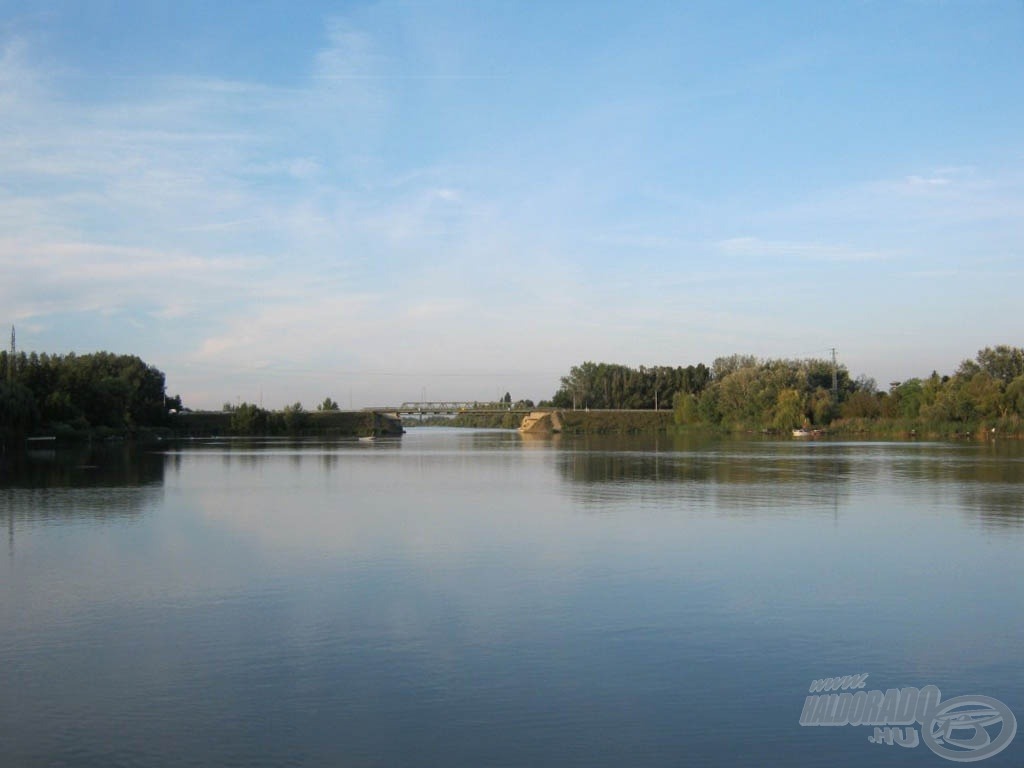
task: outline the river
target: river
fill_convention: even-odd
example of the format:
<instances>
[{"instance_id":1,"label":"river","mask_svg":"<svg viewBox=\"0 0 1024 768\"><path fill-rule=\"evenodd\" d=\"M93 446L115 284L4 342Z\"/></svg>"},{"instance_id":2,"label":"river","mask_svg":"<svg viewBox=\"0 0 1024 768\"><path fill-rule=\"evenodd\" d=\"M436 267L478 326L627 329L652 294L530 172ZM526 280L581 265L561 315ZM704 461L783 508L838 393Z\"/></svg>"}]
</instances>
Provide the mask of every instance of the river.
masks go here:
<instances>
[{"instance_id":1,"label":"river","mask_svg":"<svg viewBox=\"0 0 1024 768\"><path fill-rule=\"evenodd\" d=\"M905 443L711 439L694 437L528 438L513 432L416 428L400 439L370 442L194 441L146 451L118 445L8 457L0 474L0 518L7 533L0 555L0 763L4 766L793 766L949 765L970 758L992 767L1024 765L1024 735L1008 740L1011 721L1024 715L1024 446L1017 442ZM998 701L999 722L943 742L933 737L941 711L922 709L924 722L899 727L898 739L921 738L916 747L890 743L870 724L813 725L812 681L854 675L842 706L857 707L856 689L909 697L935 685L944 703L961 696Z\"/></svg>"}]
</instances>

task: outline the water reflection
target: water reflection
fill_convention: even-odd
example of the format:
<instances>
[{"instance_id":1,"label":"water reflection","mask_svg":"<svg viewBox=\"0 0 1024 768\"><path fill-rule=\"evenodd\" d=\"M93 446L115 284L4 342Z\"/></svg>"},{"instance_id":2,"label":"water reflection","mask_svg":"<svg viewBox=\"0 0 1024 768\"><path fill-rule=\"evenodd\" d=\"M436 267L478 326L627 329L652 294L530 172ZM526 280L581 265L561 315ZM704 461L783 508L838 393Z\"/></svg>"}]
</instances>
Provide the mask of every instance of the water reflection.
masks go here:
<instances>
[{"instance_id":1,"label":"water reflection","mask_svg":"<svg viewBox=\"0 0 1024 768\"><path fill-rule=\"evenodd\" d=\"M558 474L575 488L574 497L595 508L611 509L617 505L633 507L666 503L714 508L718 513L747 515L774 508L793 510L807 508L839 512L854 495L882 494L906 498L912 505L930 497L936 507L945 507L954 498L960 510L985 526L1021 526L1024 522L1024 447L1018 443L982 444L738 440L692 437L663 437L655 441L641 437L598 437L533 440L526 444L530 449L546 446L553 451Z\"/></svg>"},{"instance_id":2,"label":"water reflection","mask_svg":"<svg viewBox=\"0 0 1024 768\"><path fill-rule=\"evenodd\" d=\"M294 466L300 465L307 458L318 458L324 466L334 465L341 454L352 451L367 452L396 451L402 447L402 439L395 437L379 437L371 439L345 438L232 438L198 439L179 442L171 445L163 452L173 466L178 467L184 458L192 456L217 457L225 468L237 462L241 466L253 467L285 457Z\"/></svg>"},{"instance_id":3,"label":"water reflection","mask_svg":"<svg viewBox=\"0 0 1024 768\"><path fill-rule=\"evenodd\" d=\"M891 464L892 477L915 493L931 493L939 504L955 497L959 510L973 522L987 528L1020 527L1024 522L1024 447L1017 441L1003 441L957 444L931 444L927 451L897 457Z\"/></svg>"},{"instance_id":4,"label":"water reflection","mask_svg":"<svg viewBox=\"0 0 1024 768\"><path fill-rule=\"evenodd\" d=\"M714 507L718 513L744 515L775 507L790 509L797 507L833 508L849 495L849 484L855 473L855 449L848 446L820 444L795 450L789 443L755 443L682 436L674 439L664 437L653 444L640 438L592 438L578 442L565 442L555 458L561 476L577 486L577 497L584 503L607 507L618 502L630 506L670 502L699 507Z\"/></svg>"},{"instance_id":5,"label":"water reflection","mask_svg":"<svg viewBox=\"0 0 1024 768\"><path fill-rule=\"evenodd\" d=\"M0 488L64 488L140 486L163 483L164 463L161 456L151 451L120 443L93 443L77 446L7 453L0 462Z\"/></svg>"},{"instance_id":6,"label":"water reflection","mask_svg":"<svg viewBox=\"0 0 1024 768\"><path fill-rule=\"evenodd\" d=\"M15 555L18 530L44 524L81 522L86 523L111 523L136 518L160 503L164 476L164 462L161 456L123 444L98 443L66 448L5 454L0 469L0 514L6 521L9 558Z\"/></svg>"},{"instance_id":7,"label":"water reflection","mask_svg":"<svg viewBox=\"0 0 1024 768\"><path fill-rule=\"evenodd\" d=\"M959 491L958 499L966 514L973 514L982 526L987 528L1024 527L1024 488L1020 485L991 486L978 484L966 486Z\"/></svg>"}]
</instances>

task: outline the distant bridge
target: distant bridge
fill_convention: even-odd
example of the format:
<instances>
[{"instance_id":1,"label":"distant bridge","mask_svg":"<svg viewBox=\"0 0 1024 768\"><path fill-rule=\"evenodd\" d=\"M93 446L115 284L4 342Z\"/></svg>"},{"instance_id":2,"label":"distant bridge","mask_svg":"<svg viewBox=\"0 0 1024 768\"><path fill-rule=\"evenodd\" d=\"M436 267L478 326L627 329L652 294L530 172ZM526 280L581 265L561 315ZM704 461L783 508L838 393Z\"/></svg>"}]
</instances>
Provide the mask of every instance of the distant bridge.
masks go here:
<instances>
[{"instance_id":1,"label":"distant bridge","mask_svg":"<svg viewBox=\"0 0 1024 768\"><path fill-rule=\"evenodd\" d=\"M398 406L373 407L364 409L379 412L398 415L447 415L470 414L508 413L528 413L537 409L532 407L496 402L464 401L407 401Z\"/></svg>"}]
</instances>

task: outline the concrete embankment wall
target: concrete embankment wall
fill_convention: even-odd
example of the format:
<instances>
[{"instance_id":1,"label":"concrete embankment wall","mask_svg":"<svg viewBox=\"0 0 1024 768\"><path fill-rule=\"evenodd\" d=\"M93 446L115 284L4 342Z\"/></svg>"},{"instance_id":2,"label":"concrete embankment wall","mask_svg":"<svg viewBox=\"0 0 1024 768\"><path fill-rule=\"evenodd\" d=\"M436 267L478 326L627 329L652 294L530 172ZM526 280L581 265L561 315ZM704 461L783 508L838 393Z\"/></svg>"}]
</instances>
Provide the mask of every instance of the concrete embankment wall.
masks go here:
<instances>
[{"instance_id":1,"label":"concrete embankment wall","mask_svg":"<svg viewBox=\"0 0 1024 768\"><path fill-rule=\"evenodd\" d=\"M289 434L299 436L341 437L358 437L372 435L397 435L403 433L401 421L393 415L367 411L312 411L301 413L298 419L298 427L293 429L272 429L269 434ZM231 423L232 414L228 412L186 412L174 416L170 426L176 437L209 437L233 435Z\"/></svg>"}]
</instances>

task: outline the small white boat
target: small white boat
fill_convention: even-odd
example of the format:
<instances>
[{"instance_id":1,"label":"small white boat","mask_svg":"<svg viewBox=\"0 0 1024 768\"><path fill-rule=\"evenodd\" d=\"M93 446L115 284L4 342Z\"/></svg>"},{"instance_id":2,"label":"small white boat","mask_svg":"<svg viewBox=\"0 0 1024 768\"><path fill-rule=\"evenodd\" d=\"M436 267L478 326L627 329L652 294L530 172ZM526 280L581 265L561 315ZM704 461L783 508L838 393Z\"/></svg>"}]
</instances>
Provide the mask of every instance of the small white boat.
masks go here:
<instances>
[{"instance_id":1,"label":"small white boat","mask_svg":"<svg viewBox=\"0 0 1024 768\"><path fill-rule=\"evenodd\" d=\"M801 427L792 430L792 437L806 437L811 436L814 432Z\"/></svg>"}]
</instances>

